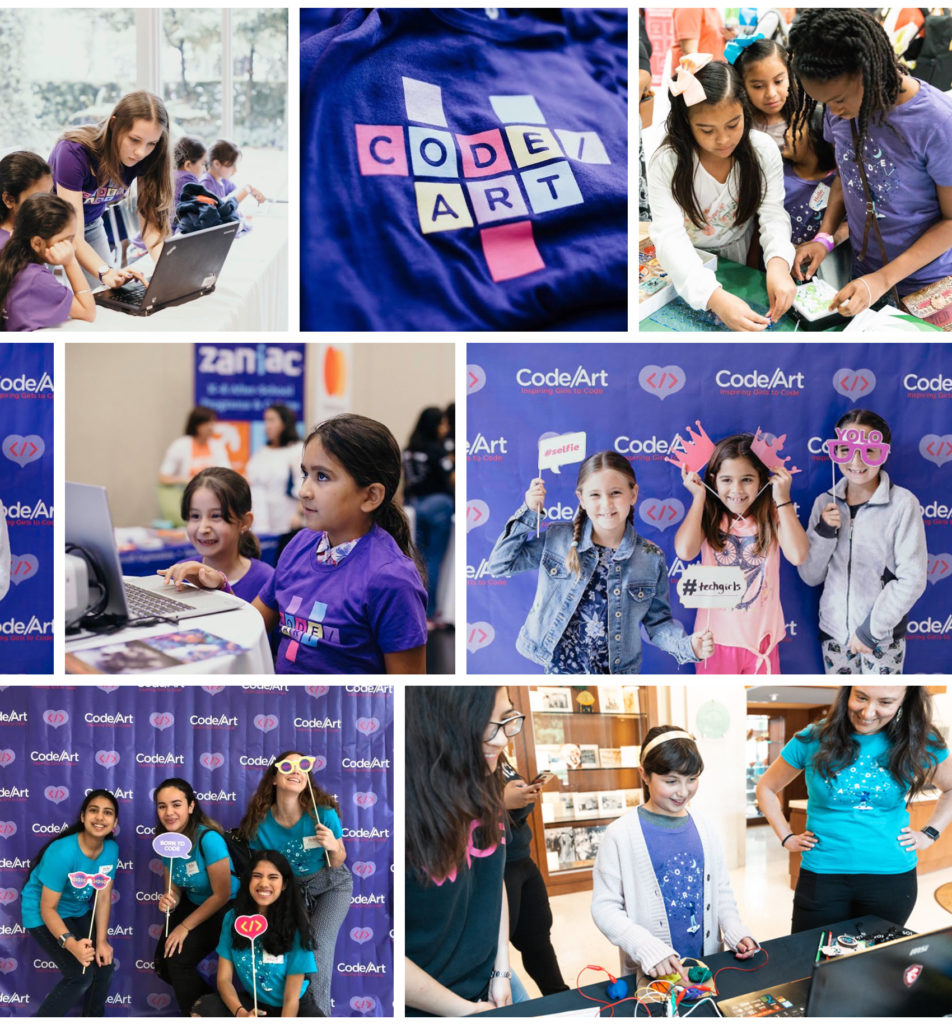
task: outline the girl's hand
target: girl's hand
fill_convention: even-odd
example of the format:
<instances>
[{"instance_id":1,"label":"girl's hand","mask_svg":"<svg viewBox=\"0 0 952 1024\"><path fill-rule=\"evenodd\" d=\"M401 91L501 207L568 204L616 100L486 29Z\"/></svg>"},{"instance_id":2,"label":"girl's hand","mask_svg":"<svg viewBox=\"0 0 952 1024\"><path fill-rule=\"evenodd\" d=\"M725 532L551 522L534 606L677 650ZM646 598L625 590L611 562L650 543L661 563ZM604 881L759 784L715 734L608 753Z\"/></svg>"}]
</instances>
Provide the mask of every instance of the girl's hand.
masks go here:
<instances>
[{"instance_id":1,"label":"girl's hand","mask_svg":"<svg viewBox=\"0 0 952 1024\"><path fill-rule=\"evenodd\" d=\"M178 924L170 933L166 941L164 953L165 957L169 957L181 951L190 931L182 924Z\"/></svg>"},{"instance_id":2,"label":"girl's hand","mask_svg":"<svg viewBox=\"0 0 952 1024\"><path fill-rule=\"evenodd\" d=\"M900 833L897 838L900 844L907 850L924 850L929 848L935 841L922 832L913 830L908 826L901 829Z\"/></svg>"},{"instance_id":3,"label":"girl's hand","mask_svg":"<svg viewBox=\"0 0 952 1024\"><path fill-rule=\"evenodd\" d=\"M740 959L747 959L754 955L759 949L758 943L748 936L741 939L738 943L735 950L735 958Z\"/></svg>"},{"instance_id":4,"label":"girl's hand","mask_svg":"<svg viewBox=\"0 0 952 1024\"><path fill-rule=\"evenodd\" d=\"M817 844L819 840L812 831L807 830L803 833L794 835L787 839L784 845L784 849L789 852L805 852L814 848Z\"/></svg>"},{"instance_id":5,"label":"girl's hand","mask_svg":"<svg viewBox=\"0 0 952 1024\"><path fill-rule=\"evenodd\" d=\"M331 830L319 822L315 826L315 834L321 847L328 851L335 851L338 847L339 841Z\"/></svg>"},{"instance_id":6,"label":"girl's hand","mask_svg":"<svg viewBox=\"0 0 952 1024\"><path fill-rule=\"evenodd\" d=\"M72 243L68 240L61 240L48 247L44 250L43 257L46 263L58 266L65 266L72 262L75 257L75 251Z\"/></svg>"},{"instance_id":7,"label":"girl's hand","mask_svg":"<svg viewBox=\"0 0 952 1024\"><path fill-rule=\"evenodd\" d=\"M95 958L96 952L92 943L88 938L75 939L76 943L70 951L81 965L85 967L89 966Z\"/></svg>"},{"instance_id":8,"label":"girl's hand","mask_svg":"<svg viewBox=\"0 0 952 1024\"><path fill-rule=\"evenodd\" d=\"M793 275L798 281L805 281L811 279L817 271L820 265L829 253L822 243L814 241L808 241L796 247Z\"/></svg>"},{"instance_id":9,"label":"girl's hand","mask_svg":"<svg viewBox=\"0 0 952 1024\"><path fill-rule=\"evenodd\" d=\"M854 632L849 639L848 649L852 654L871 654L873 653L872 649L863 643Z\"/></svg>"},{"instance_id":10,"label":"girl's hand","mask_svg":"<svg viewBox=\"0 0 952 1024\"><path fill-rule=\"evenodd\" d=\"M841 514L837 503L834 500L825 506L821 515L822 521L828 526L837 530L841 527L842 519Z\"/></svg>"},{"instance_id":11,"label":"girl's hand","mask_svg":"<svg viewBox=\"0 0 952 1024\"><path fill-rule=\"evenodd\" d=\"M544 511L544 504L546 493L544 481L541 477L533 480L524 497L525 503L530 510L540 512Z\"/></svg>"},{"instance_id":12,"label":"girl's hand","mask_svg":"<svg viewBox=\"0 0 952 1024\"><path fill-rule=\"evenodd\" d=\"M693 472L684 465L681 470L681 478L684 486L691 494L694 499L705 498L705 494L706 488L698 473Z\"/></svg>"},{"instance_id":13,"label":"girl's hand","mask_svg":"<svg viewBox=\"0 0 952 1024\"><path fill-rule=\"evenodd\" d=\"M513 779L505 785L504 798L505 807L509 810L514 810L524 808L537 799L541 790L541 785L531 786L522 779Z\"/></svg>"},{"instance_id":14,"label":"girl's hand","mask_svg":"<svg viewBox=\"0 0 952 1024\"><path fill-rule=\"evenodd\" d=\"M170 895L167 891L163 893L158 901L157 906L161 913L172 912L178 904L178 900L174 894Z\"/></svg>"},{"instance_id":15,"label":"girl's hand","mask_svg":"<svg viewBox=\"0 0 952 1024\"><path fill-rule=\"evenodd\" d=\"M862 276L850 282L834 296L829 308L843 316L850 317L854 316L873 305L888 289L877 273Z\"/></svg>"},{"instance_id":16,"label":"girl's hand","mask_svg":"<svg viewBox=\"0 0 952 1024\"><path fill-rule=\"evenodd\" d=\"M771 259L766 270L766 288L770 304L767 316L773 322L777 322L787 311L791 306L796 295L796 285L783 261Z\"/></svg>"},{"instance_id":17,"label":"girl's hand","mask_svg":"<svg viewBox=\"0 0 952 1024\"><path fill-rule=\"evenodd\" d=\"M157 574L164 576L166 585L173 582L177 590L182 591L184 582L189 582L210 590L222 589L224 584L224 578L222 573L209 567L198 561L188 561L163 570L157 570Z\"/></svg>"},{"instance_id":18,"label":"girl's hand","mask_svg":"<svg viewBox=\"0 0 952 1024\"><path fill-rule=\"evenodd\" d=\"M113 961L114 951L112 946L105 940L96 943L95 957L97 965L101 966L110 965Z\"/></svg>"},{"instance_id":19,"label":"girl's hand","mask_svg":"<svg viewBox=\"0 0 952 1024\"><path fill-rule=\"evenodd\" d=\"M792 483L792 475L786 467L778 464L772 471L770 478L772 489L773 498L776 505L782 504L790 500L790 496Z\"/></svg>"},{"instance_id":20,"label":"girl's hand","mask_svg":"<svg viewBox=\"0 0 952 1024\"><path fill-rule=\"evenodd\" d=\"M672 974L676 974L680 975L686 985L690 985L690 980L686 971L683 967L679 958L675 953L656 964L646 972L651 978L658 978Z\"/></svg>"},{"instance_id":21,"label":"girl's hand","mask_svg":"<svg viewBox=\"0 0 952 1024\"><path fill-rule=\"evenodd\" d=\"M494 978L490 980L488 998L495 1008L513 1004L511 990L510 980L501 976L500 978Z\"/></svg>"},{"instance_id":22,"label":"girl's hand","mask_svg":"<svg viewBox=\"0 0 952 1024\"><path fill-rule=\"evenodd\" d=\"M125 284L131 280L135 279L146 285L148 281L140 271L129 268L121 269L111 268L102 275L102 282L106 287L113 288L118 288Z\"/></svg>"},{"instance_id":23,"label":"girl's hand","mask_svg":"<svg viewBox=\"0 0 952 1024\"><path fill-rule=\"evenodd\" d=\"M248 186L250 193L259 204L266 202L266 198L263 193L253 187L254 186Z\"/></svg>"},{"instance_id":24,"label":"girl's hand","mask_svg":"<svg viewBox=\"0 0 952 1024\"><path fill-rule=\"evenodd\" d=\"M727 292L724 287L716 288L709 301L708 307L729 329L739 331L763 331L769 324L768 319L753 311L744 300Z\"/></svg>"},{"instance_id":25,"label":"girl's hand","mask_svg":"<svg viewBox=\"0 0 952 1024\"><path fill-rule=\"evenodd\" d=\"M699 660L703 660L713 654L715 644L712 631L708 629L700 633L696 633L691 636L691 646L695 655Z\"/></svg>"}]
</instances>

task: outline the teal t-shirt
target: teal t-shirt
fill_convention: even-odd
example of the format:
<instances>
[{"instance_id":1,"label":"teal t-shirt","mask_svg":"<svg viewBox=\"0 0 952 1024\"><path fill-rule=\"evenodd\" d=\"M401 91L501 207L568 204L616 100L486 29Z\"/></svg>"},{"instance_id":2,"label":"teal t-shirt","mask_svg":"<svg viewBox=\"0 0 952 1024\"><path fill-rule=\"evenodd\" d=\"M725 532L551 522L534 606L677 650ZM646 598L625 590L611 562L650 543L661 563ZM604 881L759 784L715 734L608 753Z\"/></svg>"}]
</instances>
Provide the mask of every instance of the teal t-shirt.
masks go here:
<instances>
[{"instance_id":1,"label":"teal t-shirt","mask_svg":"<svg viewBox=\"0 0 952 1024\"><path fill-rule=\"evenodd\" d=\"M172 881L194 905L198 906L214 894L207 874L207 866L225 859L228 863L229 872L233 872L233 867L224 838L216 831L200 824L196 831L196 835L189 858L172 858ZM231 886L230 893L232 898L236 895L239 885L239 879L232 873L230 877ZM166 857L163 862L167 867L169 862Z\"/></svg>"},{"instance_id":2,"label":"teal t-shirt","mask_svg":"<svg viewBox=\"0 0 952 1024\"><path fill-rule=\"evenodd\" d=\"M313 817L310 813L304 812L296 825L290 828L285 828L274 821L271 808L260 824L255 838L250 841L250 849L255 850L274 850L283 854L288 861L296 877L310 876L328 866L326 850L315 842ZM318 814L321 824L330 829L338 840L342 835L342 827L338 814L331 808L318 805Z\"/></svg>"},{"instance_id":3,"label":"teal t-shirt","mask_svg":"<svg viewBox=\"0 0 952 1024\"><path fill-rule=\"evenodd\" d=\"M906 791L888 771L889 744L884 730L868 735L852 734L860 746L856 759L827 782L812 765L820 744L810 728L800 734L806 741L793 737L782 750L781 755L788 764L805 772L808 794L807 828L820 838L817 847L802 854L802 867L818 874L898 874L916 868L917 851L905 849L898 841L899 830L909 825L910 818L906 806ZM948 756L947 748L930 747L940 762Z\"/></svg>"},{"instance_id":4,"label":"teal t-shirt","mask_svg":"<svg viewBox=\"0 0 952 1024\"><path fill-rule=\"evenodd\" d=\"M22 919L25 929L44 925L40 911L40 904L43 887L62 894L56 909L61 918L79 918L91 909L96 891L90 883L80 890L74 887L67 876L72 872L81 871L89 875L103 873L115 878L119 852L117 842L112 839L105 839L100 855L94 859L87 858L79 846L78 832L56 840L46 849L38 865L31 875L21 894Z\"/></svg>"},{"instance_id":5,"label":"teal t-shirt","mask_svg":"<svg viewBox=\"0 0 952 1024\"><path fill-rule=\"evenodd\" d=\"M253 992L252 963L252 946L254 951L254 982L257 986L258 998L272 1006L283 1005L285 982L288 975L304 974L298 998L304 995L309 983L307 975L316 973L317 967L313 952L302 947L299 934L295 933L291 949L283 954L273 955L266 952L260 939L246 947L235 949L233 944L235 911L231 909L224 918L221 936L217 949L218 956L231 962L237 977L245 991L249 993Z\"/></svg>"}]
</instances>

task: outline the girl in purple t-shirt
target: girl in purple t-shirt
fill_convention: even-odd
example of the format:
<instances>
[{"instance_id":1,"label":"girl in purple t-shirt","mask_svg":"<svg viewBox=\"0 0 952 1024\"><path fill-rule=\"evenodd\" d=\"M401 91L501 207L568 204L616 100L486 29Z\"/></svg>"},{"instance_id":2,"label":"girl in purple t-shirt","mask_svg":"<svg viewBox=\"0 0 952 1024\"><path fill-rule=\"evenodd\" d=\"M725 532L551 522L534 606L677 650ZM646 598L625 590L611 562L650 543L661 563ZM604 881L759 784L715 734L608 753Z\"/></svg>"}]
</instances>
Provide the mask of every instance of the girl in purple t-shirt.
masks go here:
<instances>
[{"instance_id":1,"label":"girl in purple t-shirt","mask_svg":"<svg viewBox=\"0 0 952 1024\"><path fill-rule=\"evenodd\" d=\"M76 243L77 257L91 284L101 283L116 289L134 277L145 282L143 274L131 269L118 269L110 266L109 245L102 219L106 206L122 199L133 182L137 182L137 198L140 234L152 257L157 260L165 239L171 232L170 224L173 202L168 113L161 99L145 90L123 96L108 118L96 125L86 125L66 130L54 146L50 159L57 193L72 204L84 228Z\"/></svg>"},{"instance_id":2,"label":"girl in purple t-shirt","mask_svg":"<svg viewBox=\"0 0 952 1024\"><path fill-rule=\"evenodd\" d=\"M35 194L21 204L11 236L0 252L0 307L3 329L7 331L30 331L59 324L70 318L95 321L96 306L78 263L74 248L77 220L71 205L59 197L47 194ZM68 288L55 278L46 264L63 267L69 283Z\"/></svg>"},{"instance_id":3,"label":"girl in purple t-shirt","mask_svg":"<svg viewBox=\"0 0 952 1024\"><path fill-rule=\"evenodd\" d=\"M274 569L260 560L260 544L251 529L253 518L250 486L240 474L228 468L210 466L193 477L184 490L181 507L181 515L186 524L187 536L201 556L206 578L224 577L234 594L251 604L272 577Z\"/></svg>"},{"instance_id":4,"label":"girl in purple t-shirt","mask_svg":"<svg viewBox=\"0 0 952 1024\"><path fill-rule=\"evenodd\" d=\"M6 243L12 232L17 211L24 200L37 193L50 193L54 190L51 168L41 157L31 151L18 151L6 155L0 162L0 247Z\"/></svg>"},{"instance_id":5,"label":"girl in purple t-shirt","mask_svg":"<svg viewBox=\"0 0 952 1024\"><path fill-rule=\"evenodd\" d=\"M952 146L952 97L910 76L898 61L886 32L866 11L851 8L801 9L789 32L791 66L803 87L793 124L805 125L818 102L826 105L824 137L834 144L839 175L833 186L817 239L800 247L795 265L796 277L811 277L832 246L828 235L846 212L854 255L852 280L833 297L830 308L853 317L895 289L902 304L917 316L946 329L952 328L952 306L937 288L930 303L910 303L910 297L919 290L943 282L952 294L952 164L947 157Z\"/></svg>"},{"instance_id":6,"label":"girl in purple t-shirt","mask_svg":"<svg viewBox=\"0 0 952 1024\"><path fill-rule=\"evenodd\" d=\"M360 415L342 414L321 423L305 441L300 495L304 528L291 540L282 553L272 579L254 601L269 630L278 627L281 639L275 668L278 673L326 674L425 673L426 599L422 561L412 541L406 514L393 500L401 479L401 450L391 432L381 423ZM221 574L211 574L199 562L187 562L159 572L180 589L185 579L213 590L222 586Z\"/></svg>"},{"instance_id":7,"label":"girl in purple t-shirt","mask_svg":"<svg viewBox=\"0 0 952 1024\"><path fill-rule=\"evenodd\" d=\"M200 184L198 174L204 170L205 166L206 147L197 137L184 136L175 144L174 155L175 166L174 179L174 207L178 206L182 191L186 184Z\"/></svg>"},{"instance_id":8,"label":"girl in purple t-shirt","mask_svg":"<svg viewBox=\"0 0 952 1024\"><path fill-rule=\"evenodd\" d=\"M262 193L249 184L236 192L236 187L230 179L235 175L241 154L240 149L227 140L219 139L214 142L208 151L208 169L199 180L203 186L223 200L233 193L238 203L251 194L259 204L265 202L266 198Z\"/></svg>"}]
</instances>

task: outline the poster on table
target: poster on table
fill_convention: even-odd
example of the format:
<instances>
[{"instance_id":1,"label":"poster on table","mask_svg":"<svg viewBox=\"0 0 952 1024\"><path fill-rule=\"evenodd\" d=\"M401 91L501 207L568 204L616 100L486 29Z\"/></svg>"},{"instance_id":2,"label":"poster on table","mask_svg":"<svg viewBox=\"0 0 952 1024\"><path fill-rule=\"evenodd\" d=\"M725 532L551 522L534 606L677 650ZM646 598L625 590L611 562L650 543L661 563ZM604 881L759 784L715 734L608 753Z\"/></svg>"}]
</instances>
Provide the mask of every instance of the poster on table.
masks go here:
<instances>
[{"instance_id":1,"label":"poster on table","mask_svg":"<svg viewBox=\"0 0 952 1024\"><path fill-rule=\"evenodd\" d=\"M0 673L21 674L51 673L53 669L53 539L54 396L53 344L9 343L0 345L0 505L5 516L10 554L9 586L0 600Z\"/></svg>"},{"instance_id":2,"label":"poster on table","mask_svg":"<svg viewBox=\"0 0 952 1024\"><path fill-rule=\"evenodd\" d=\"M682 607L674 587L686 566L675 554L674 537L692 501L678 470L664 459L679 450L698 419L713 441L741 432L786 435L782 454L802 471L794 474L791 494L804 527L816 496L831 485L831 461L823 446L839 417L851 409L868 408L885 418L892 429L892 448L885 469L891 481L912 491L919 500L929 552L927 589L909 613L905 672L928 673L946 671L952 649L952 368L948 345L934 343L813 345L775 342L769 344L717 343L542 345L470 344L467 349L467 668L472 673L541 672L543 668L519 655L515 640L532 604L537 584L536 571L496 580L487 570L491 548L537 473L537 444L542 435L586 431L588 455L608 448L625 456L634 468L639 485L635 530L664 551L670 579L669 597L674 615L691 632L698 612ZM787 630L779 651L783 673L823 672L818 629L819 588L808 587L785 559L780 569L781 599ZM570 523L576 512L576 467L568 466L558 475L546 475L546 521ZM693 673L693 665L681 665L646 641L642 669L645 673Z\"/></svg>"},{"instance_id":3,"label":"poster on table","mask_svg":"<svg viewBox=\"0 0 952 1024\"><path fill-rule=\"evenodd\" d=\"M256 686L146 687L106 685L91 687L8 687L0 691L0 1015L31 1016L60 974L21 924L20 892L34 855L62 827L75 821L85 793L100 786L113 792L119 801L119 858L109 930L117 965L106 1006L108 1016L177 1016L172 990L153 973L153 953L166 921L155 905L163 889L162 864L152 846L156 823L152 794L156 784L176 775L190 781L205 812L227 829L238 825L261 775L279 753L290 749L315 756L312 780L339 800L348 865L355 881L351 907L337 938L332 993L334 1016L392 1017L393 911L393 695L391 686ZM202 970L214 986L217 957L204 960Z\"/></svg>"},{"instance_id":4,"label":"poster on table","mask_svg":"<svg viewBox=\"0 0 952 1024\"><path fill-rule=\"evenodd\" d=\"M194 344L195 404L215 409L219 421L217 433L226 439L234 468L240 471L252 454L265 444L263 414L270 404L283 403L296 412L299 425L303 421L304 409L306 346L301 343L220 343L216 341Z\"/></svg>"}]
</instances>

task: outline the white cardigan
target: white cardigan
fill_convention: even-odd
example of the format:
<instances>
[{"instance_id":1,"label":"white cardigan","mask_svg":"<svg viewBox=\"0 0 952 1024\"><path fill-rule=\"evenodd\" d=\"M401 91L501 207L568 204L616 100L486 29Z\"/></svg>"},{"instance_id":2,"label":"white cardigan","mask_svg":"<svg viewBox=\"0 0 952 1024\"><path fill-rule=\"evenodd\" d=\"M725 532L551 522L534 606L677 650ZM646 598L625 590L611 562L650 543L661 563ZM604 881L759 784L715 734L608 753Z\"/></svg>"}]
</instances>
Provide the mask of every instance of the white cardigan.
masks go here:
<instances>
[{"instance_id":1,"label":"white cardigan","mask_svg":"<svg viewBox=\"0 0 952 1024\"><path fill-rule=\"evenodd\" d=\"M644 974L656 964L677 952L673 947L662 895L653 868L636 808L608 826L596 859L593 874L592 916L597 926L610 941L620 949L622 973L634 973L639 966ZM709 955L722 950L721 934L727 947L735 948L741 939L752 934L741 922L716 832L707 818L692 812L691 816L698 831L704 856L703 917L703 953Z\"/></svg>"},{"instance_id":2,"label":"white cardigan","mask_svg":"<svg viewBox=\"0 0 952 1024\"><path fill-rule=\"evenodd\" d=\"M703 167L695 150L694 157L694 189L700 207L709 221L700 230L688 218L674 198L672 185L677 159L672 147L662 145L651 158L647 174L649 197L652 215L651 234L658 260L669 275L678 294L694 309L706 309L711 296L718 286L714 272L704 268L694 248L710 251L741 264L745 263L754 227L754 218L739 226L734 223L739 172L736 164L731 170L725 183L718 183ZM784 207L783 165L776 143L763 132L751 131L750 138L766 183L765 195L757 211L764 265L773 257L781 257L791 269L795 258L790 218Z\"/></svg>"}]
</instances>

